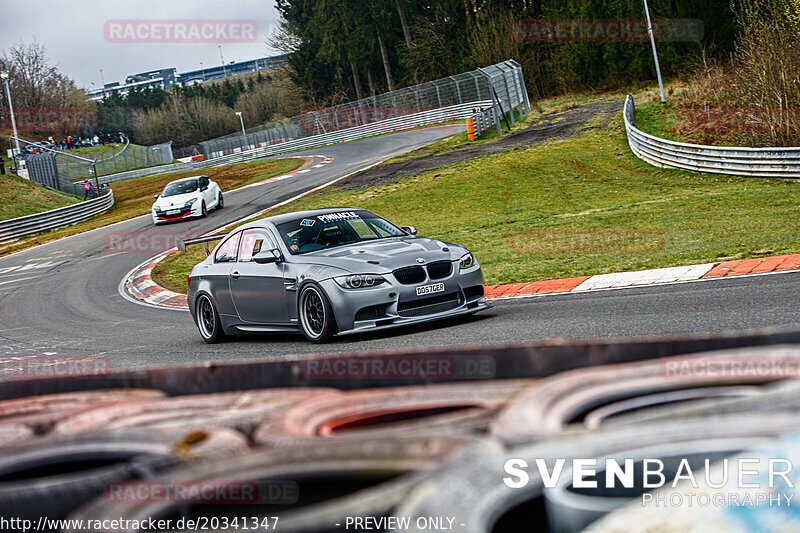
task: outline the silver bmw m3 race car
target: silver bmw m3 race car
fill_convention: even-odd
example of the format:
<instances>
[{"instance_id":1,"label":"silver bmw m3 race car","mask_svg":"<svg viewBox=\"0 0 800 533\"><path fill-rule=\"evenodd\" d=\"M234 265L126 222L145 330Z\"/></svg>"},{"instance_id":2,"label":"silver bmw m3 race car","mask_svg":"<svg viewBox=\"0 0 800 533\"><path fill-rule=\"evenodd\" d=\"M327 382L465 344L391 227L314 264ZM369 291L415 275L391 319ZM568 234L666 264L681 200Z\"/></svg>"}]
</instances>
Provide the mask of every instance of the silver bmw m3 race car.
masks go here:
<instances>
[{"instance_id":1,"label":"silver bmw m3 race car","mask_svg":"<svg viewBox=\"0 0 800 533\"><path fill-rule=\"evenodd\" d=\"M188 287L188 306L203 339L209 344L238 333L302 331L310 341L320 344L334 335L387 328L475 313L486 308L481 268L474 256L462 246L416 235L416 229L410 226L400 227L368 211L355 208L338 208L305 211L273 216L248 223L227 234L188 240L178 247L223 238L208 257L192 269Z\"/></svg>"}]
</instances>

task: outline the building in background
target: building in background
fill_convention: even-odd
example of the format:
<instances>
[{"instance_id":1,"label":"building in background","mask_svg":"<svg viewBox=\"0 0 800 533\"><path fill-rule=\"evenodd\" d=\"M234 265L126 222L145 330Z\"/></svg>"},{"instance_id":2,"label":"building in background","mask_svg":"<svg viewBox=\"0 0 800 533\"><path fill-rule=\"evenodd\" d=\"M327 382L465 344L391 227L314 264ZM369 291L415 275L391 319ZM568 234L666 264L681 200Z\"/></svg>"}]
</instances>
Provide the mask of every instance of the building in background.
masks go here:
<instances>
[{"instance_id":1,"label":"building in background","mask_svg":"<svg viewBox=\"0 0 800 533\"><path fill-rule=\"evenodd\" d=\"M287 54L261 58L205 68L178 74L176 68L166 68L130 75L126 77L125 83L114 82L105 84L103 88L87 91L92 100L98 101L115 91L120 95L126 95L130 89L135 88L158 87L165 90L169 90L176 85L187 86L231 77L254 72L271 70L285 65L287 61Z\"/></svg>"}]
</instances>

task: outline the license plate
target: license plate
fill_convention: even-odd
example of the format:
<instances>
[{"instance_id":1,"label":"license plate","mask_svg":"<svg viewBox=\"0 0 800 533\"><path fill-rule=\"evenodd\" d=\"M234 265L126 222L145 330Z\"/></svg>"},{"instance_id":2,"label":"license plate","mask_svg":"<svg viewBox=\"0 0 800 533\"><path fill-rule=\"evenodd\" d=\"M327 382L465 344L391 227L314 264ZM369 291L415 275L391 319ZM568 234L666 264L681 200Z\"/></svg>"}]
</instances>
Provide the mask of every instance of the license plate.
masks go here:
<instances>
[{"instance_id":1,"label":"license plate","mask_svg":"<svg viewBox=\"0 0 800 533\"><path fill-rule=\"evenodd\" d=\"M168 210L164 213L168 215L178 214L180 211L180 209L176 209L172 210Z\"/></svg>"},{"instance_id":2,"label":"license plate","mask_svg":"<svg viewBox=\"0 0 800 533\"><path fill-rule=\"evenodd\" d=\"M440 292L444 292L445 288L444 283L437 283L435 284L423 286L416 287L416 295L419 296Z\"/></svg>"}]
</instances>

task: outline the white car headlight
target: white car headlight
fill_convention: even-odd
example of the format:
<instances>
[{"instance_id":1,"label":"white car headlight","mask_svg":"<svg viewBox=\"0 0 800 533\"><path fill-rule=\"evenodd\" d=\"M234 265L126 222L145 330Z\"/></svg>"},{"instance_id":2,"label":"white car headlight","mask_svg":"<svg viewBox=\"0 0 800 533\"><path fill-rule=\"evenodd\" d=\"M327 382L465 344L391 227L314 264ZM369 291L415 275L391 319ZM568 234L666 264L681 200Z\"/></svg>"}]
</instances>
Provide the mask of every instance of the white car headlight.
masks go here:
<instances>
[{"instance_id":1,"label":"white car headlight","mask_svg":"<svg viewBox=\"0 0 800 533\"><path fill-rule=\"evenodd\" d=\"M476 261L472 253L468 253L461 257L459 261L460 269L463 270L468 269L476 265Z\"/></svg>"},{"instance_id":2,"label":"white car headlight","mask_svg":"<svg viewBox=\"0 0 800 533\"><path fill-rule=\"evenodd\" d=\"M386 279L379 275L369 274L360 274L356 275L352 275L336 277L334 279L341 287L351 289L366 288L370 288L386 282Z\"/></svg>"},{"instance_id":3,"label":"white car headlight","mask_svg":"<svg viewBox=\"0 0 800 533\"><path fill-rule=\"evenodd\" d=\"M184 208L187 208L192 206L198 199L197 197L196 197L189 200L184 204Z\"/></svg>"}]
</instances>

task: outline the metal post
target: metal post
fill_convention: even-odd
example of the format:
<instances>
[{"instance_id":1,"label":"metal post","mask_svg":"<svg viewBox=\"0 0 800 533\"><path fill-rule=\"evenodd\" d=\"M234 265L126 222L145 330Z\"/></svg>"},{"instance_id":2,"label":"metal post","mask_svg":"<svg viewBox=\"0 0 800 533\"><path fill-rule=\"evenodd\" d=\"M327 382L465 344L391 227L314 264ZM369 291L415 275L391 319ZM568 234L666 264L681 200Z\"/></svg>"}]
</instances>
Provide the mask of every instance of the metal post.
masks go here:
<instances>
[{"instance_id":1,"label":"metal post","mask_svg":"<svg viewBox=\"0 0 800 533\"><path fill-rule=\"evenodd\" d=\"M450 75L450 79L452 79L455 83L459 104L461 104L465 102L463 102L461 93L458 80L454 77Z\"/></svg>"},{"instance_id":2,"label":"metal post","mask_svg":"<svg viewBox=\"0 0 800 533\"><path fill-rule=\"evenodd\" d=\"M524 102L525 100L526 113L532 111L529 97L524 78L523 72L521 68L517 68L516 70L518 74L519 80L520 85L523 92Z\"/></svg>"},{"instance_id":3,"label":"metal post","mask_svg":"<svg viewBox=\"0 0 800 533\"><path fill-rule=\"evenodd\" d=\"M11 93L10 90L9 80L10 74L9 72L4 70L5 71L0 72L0 77L2 77L5 83L6 92L9 103L9 108L15 142L15 144L17 155L21 152L19 143L18 132L16 124ZM18 174L19 170L20 169L16 168ZM15 160L15 168L16 166L16 157Z\"/></svg>"},{"instance_id":4,"label":"metal post","mask_svg":"<svg viewBox=\"0 0 800 533\"><path fill-rule=\"evenodd\" d=\"M497 127L498 135L502 137L502 127L500 123L500 121L498 117L497 107L494 105L492 105L492 109L493 119Z\"/></svg>"},{"instance_id":5,"label":"metal post","mask_svg":"<svg viewBox=\"0 0 800 533\"><path fill-rule=\"evenodd\" d=\"M238 111L237 110L236 115L239 117L242 131L243 139L242 151L244 151L246 147L247 143L247 137L245 127L243 121L243 116L242 112Z\"/></svg>"},{"instance_id":6,"label":"metal post","mask_svg":"<svg viewBox=\"0 0 800 533\"><path fill-rule=\"evenodd\" d=\"M511 99L511 94L507 78L505 74L505 71L501 71L505 88L506 88L506 95L508 99L509 103L509 112L511 119L511 125L514 126L516 125L514 110L514 105Z\"/></svg>"},{"instance_id":7,"label":"metal post","mask_svg":"<svg viewBox=\"0 0 800 533\"><path fill-rule=\"evenodd\" d=\"M96 161L93 161L92 166L92 171L94 175L95 180L95 184L96 190L99 196L100 188L97 172Z\"/></svg>"},{"instance_id":8,"label":"metal post","mask_svg":"<svg viewBox=\"0 0 800 533\"><path fill-rule=\"evenodd\" d=\"M221 43L218 47L220 55L221 62L223 69L223 78L227 78L227 74L225 68L225 63L223 57Z\"/></svg>"},{"instance_id":9,"label":"metal post","mask_svg":"<svg viewBox=\"0 0 800 533\"><path fill-rule=\"evenodd\" d=\"M660 68L656 45L654 33L650 16L647 0L644 0L644 6L648 28L655 64L660 92L661 100L662 103L666 103L664 90Z\"/></svg>"}]
</instances>

